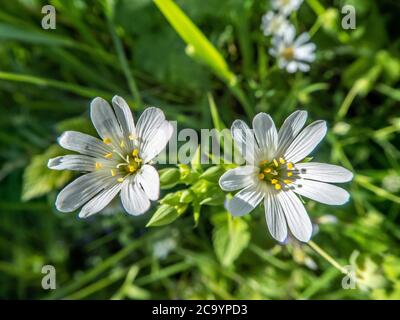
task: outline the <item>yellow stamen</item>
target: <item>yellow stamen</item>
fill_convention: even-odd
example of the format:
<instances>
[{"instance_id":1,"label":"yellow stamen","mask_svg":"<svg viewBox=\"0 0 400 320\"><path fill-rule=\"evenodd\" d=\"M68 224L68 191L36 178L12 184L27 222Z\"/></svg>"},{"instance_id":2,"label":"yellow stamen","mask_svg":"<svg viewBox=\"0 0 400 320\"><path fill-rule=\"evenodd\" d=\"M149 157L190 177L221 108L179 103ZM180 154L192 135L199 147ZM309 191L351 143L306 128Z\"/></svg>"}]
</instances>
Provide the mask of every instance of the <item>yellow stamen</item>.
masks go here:
<instances>
[{"instance_id":1,"label":"yellow stamen","mask_svg":"<svg viewBox=\"0 0 400 320\"><path fill-rule=\"evenodd\" d=\"M286 179L282 181L286 184L291 184L293 181Z\"/></svg>"},{"instance_id":2,"label":"yellow stamen","mask_svg":"<svg viewBox=\"0 0 400 320\"><path fill-rule=\"evenodd\" d=\"M139 150L138 149L134 149L132 152L132 154L135 158L139 153Z\"/></svg>"},{"instance_id":3,"label":"yellow stamen","mask_svg":"<svg viewBox=\"0 0 400 320\"><path fill-rule=\"evenodd\" d=\"M279 161L281 164L285 164L285 160L283 158L279 158Z\"/></svg>"},{"instance_id":4,"label":"yellow stamen","mask_svg":"<svg viewBox=\"0 0 400 320\"><path fill-rule=\"evenodd\" d=\"M122 178L118 178L117 181L121 183L125 180Z\"/></svg>"},{"instance_id":5,"label":"yellow stamen","mask_svg":"<svg viewBox=\"0 0 400 320\"><path fill-rule=\"evenodd\" d=\"M126 143L122 140L121 139L120 146L122 148L124 148L125 144Z\"/></svg>"},{"instance_id":6,"label":"yellow stamen","mask_svg":"<svg viewBox=\"0 0 400 320\"><path fill-rule=\"evenodd\" d=\"M281 185L279 184L275 184L275 188L276 190L280 190L281 189Z\"/></svg>"},{"instance_id":7,"label":"yellow stamen","mask_svg":"<svg viewBox=\"0 0 400 320\"><path fill-rule=\"evenodd\" d=\"M131 172L132 173L136 171L136 170L135 166L131 165L128 166L129 172Z\"/></svg>"},{"instance_id":8,"label":"yellow stamen","mask_svg":"<svg viewBox=\"0 0 400 320\"><path fill-rule=\"evenodd\" d=\"M278 180L276 179L271 179L270 182L271 180L271 184L277 184L278 182Z\"/></svg>"},{"instance_id":9,"label":"yellow stamen","mask_svg":"<svg viewBox=\"0 0 400 320\"><path fill-rule=\"evenodd\" d=\"M135 140L136 139L136 135L132 133L132 134L129 135L129 139L131 140Z\"/></svg>"},{"instance_id":10,"label":"yellow stamen","mask_svg":"<svg viewBox=\"0 0 400 320\"><path fill-rule=\"evenodd\" d=\"M287 172L287 176L290 177L294 174L291 172Z\"/></svg>"},{"instance_id":11,"label":"yellow stamen","mask_svg":"<svg viewBox=\"0 0 400 320\"><path fill-rule=\"evenodd\" d=\"M95 168L98 169L102 168L102 164L98 162L95 163Z\"/></svg>"},{"instance_id":12,"label":"yellow stamen","mask_svg":"<svg viewBox=\"0 0 400 320\"><path fill-rule=\"evenodd\" d=\"M287 168L289 169L293 169L294 166L293 163L289 162L288 164L287 162Z\"/></svg>"},{"instance_id":13,"label":"yellow stamen","mask_svg":"<svg viewBox=\"0 0 400 320\"><path fill-rule=\"evenodd\" d=\"M265 169L262 171L265 173L269 173L273 170L269 167Z\"/></svg>"},{"instance_id":14,"label":"yellow stamen","mask_svg":"<svg viewBox=\"0 0 400 320\"><path fill-rule=\"evenodd\" d=\"M142 159L140 158L134 158L134 161L138 163L141 163L142 161Z\"/></svg>"},{"instance_id":15,"label":"yellow stamen","mask_svg":"<svg viewBox=\"0 0 400 320\"><path fill-rule=\"evenodd\" d=\"M269 162L266 160L262 160L264 161L261 161L259 165L262 166L267 164Z\"/></svg>"},{"instance_id":16,"label":"yellow stamen","mask_svg":"<svg viewBox=\"0 0 400 320\"><path fill-rule=\"evenodd\" d=\"M112 158L113 153L112 155L112 153L108 153L103 156L108 159Z\"/></svg>"},{"instance_id":17,"label":"yellow stamen","mask_svg":"<svg viewBox=\"0 0 400 320\"><path fill-rule=\"evenodd\" d=\"M277 160L275 159L273 159L273 162L275 166L276 167L280 166L279 165Z\"/></svg>"},{"instance_id":18,"label":"yellow stamen","mask_svg":"<svg viewBox=\"0 0 400 320\"><path fill-rule=\"evenodd\" d=\"M106 144L110 144L111 143L111 139L107 137L103 139L103 142Z\"/></svg>"},{"instance_id":19,"label":"yellow stamen","mask_svg":"<svg viewBox=\"0 0 400 320\"><path fill-rule=\"evenodd\" d=\"M265 177L263 173L260 173L258 176L259 179L261 180L265 179L263 178Z\"/></svg>"},{"instance_id":20,"label":"yellow stamen","mask_svg":"<svg viewBox=\"0 0 400 320\"><path fill-rule=\"evenodd\" d=\"M111 169L111 174L113 178L116 174L115 171L116 170Z\"/></svg>"}]
</instances>

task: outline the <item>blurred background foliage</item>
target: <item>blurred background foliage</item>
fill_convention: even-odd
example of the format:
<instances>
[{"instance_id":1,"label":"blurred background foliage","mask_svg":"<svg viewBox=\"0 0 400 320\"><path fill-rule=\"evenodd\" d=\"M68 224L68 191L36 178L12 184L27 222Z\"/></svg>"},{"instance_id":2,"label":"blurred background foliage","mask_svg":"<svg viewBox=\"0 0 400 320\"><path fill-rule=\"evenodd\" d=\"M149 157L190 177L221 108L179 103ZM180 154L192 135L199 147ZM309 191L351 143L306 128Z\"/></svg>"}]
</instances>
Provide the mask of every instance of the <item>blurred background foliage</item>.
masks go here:
<instances>
[{"instance_id":1,"label":"blurred background foliage","mask_svg":"<svg viewBox=\"0 0 400 320\"><path fill-rule=\"evenodd\" d=\"M400 299L400 171L399 167L400 95L399 82L400 74L398 17L400 5L397 1L348 0L344 1L307 0L291 18L298 31L310 31L317 48L317 57L309 73L291 75L277 68L275 62L268 54L270 42L260 31L261 17L269 7L268 1L248 0L176 0L177 4L190 20L177 19L170 0L122 0L118 1L48 0L57 10L57 30L41 29L42 7L48 2L35 0L0 1L0 164L0 298L143 299L153 298L184 299ZM354 181L346 186L352 194L352 201L343 207L330 207L309 201L306 206L316 226L314 241L344 265L355 265L360 271L362 281L353 289L342 289L342 275L309 247L294 242L282 247L269 237L262 208L241 219L232 219L223 208L224 196L215 183L224 170L220 167L203 168L195 162L170 169L162 169L163 200L142 217L131 217L124 213L117 202L102 213L86 220L77 219L77 214L61 214L54 209L54 201L58 190L74 177L71 173L51 171L46 168L47 159L65 152L55 144L57 136L64 130L94 131L88 117L88 106L91 99L99 95L109 100L116 94L125 97L138 115L146 105L159 105L166 113L168 119L178 120L180 128L222 128L238 117L247 121L258 111L269 112L278 124L295 109L302 108L308 111L311 119L327 119L330 130L315 159L343 165L356 173ZM46 264L55 265L57 272L57 290L47 292L41 288L41 267ZM356 7L357 26L356 30L343 30L341 9L346 3Z\"/></svg>"}]
</instances>

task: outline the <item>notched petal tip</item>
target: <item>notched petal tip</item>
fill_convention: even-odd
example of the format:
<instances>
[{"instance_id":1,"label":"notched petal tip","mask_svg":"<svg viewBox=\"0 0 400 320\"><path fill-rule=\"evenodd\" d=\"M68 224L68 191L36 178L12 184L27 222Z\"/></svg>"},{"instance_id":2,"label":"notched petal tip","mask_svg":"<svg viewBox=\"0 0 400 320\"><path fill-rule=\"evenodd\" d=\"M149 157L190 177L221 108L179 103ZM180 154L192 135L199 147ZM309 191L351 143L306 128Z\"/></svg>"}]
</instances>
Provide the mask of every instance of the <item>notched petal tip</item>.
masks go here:
<instances>
[{"instance_id":1,"label":"notched petal tip","mask_svg":"<svg viewBox=\"0 0 400 320\"><path fill-rule=\"evenodd\" d=\"M55 157L57 158L52 158L48 160L47 167L50 169L56 170L56 168L60 163L59 161L60 157Z\"/></svg>"}]
</instances>

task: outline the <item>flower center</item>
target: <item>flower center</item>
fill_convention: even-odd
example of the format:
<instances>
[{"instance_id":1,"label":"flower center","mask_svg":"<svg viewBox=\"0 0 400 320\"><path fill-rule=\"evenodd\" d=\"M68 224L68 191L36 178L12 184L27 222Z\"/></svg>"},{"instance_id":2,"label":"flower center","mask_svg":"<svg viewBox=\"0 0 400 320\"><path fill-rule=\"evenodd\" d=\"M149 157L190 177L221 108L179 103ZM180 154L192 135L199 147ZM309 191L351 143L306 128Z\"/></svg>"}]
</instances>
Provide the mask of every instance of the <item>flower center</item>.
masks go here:
<instances>
[{"instance_id":1,"label":"flower center","mask_svg":"<svg viewBox=\"0 0 400 320\"><path fill-rule=\"evenodd\" d=\"M280 190L283 186L291 184L295 180L294 173L294 166L292 162L288 162L283 158L282 157L275 159L275 157L272 161L264 160L259 163L259 167L260 171L259 171L258 179L264 181L268 184L273 185L276 190Z\"/></svg>"},{"instance_id":2,"label":"flower center","mask_svg":"<svg viewBox=\"0 0 400 320\"><path fill-rule=\"evenodd\" d=\"M136 173L142 166L143 162L139 155L139 149L135 148L130 152L127 151L122 153L115 149L111 152L104 155L104 158L109 159L118 159L123 161L117 163L115 166L110 168L110 173L112 177L116 177L118 182L123 182L128 176ZM104 165L100 162L95 162L95 169L101 169ZM119 145L122 150L127 150L126 146L124 141L122 140ZM111 140L108 138L104 138L103 142L108 145L111 144Z\"/></svg>"},{"instance_id":3,"label":"flower center","mask_svg":"<svg viewBox=\"0 0 400 320\"><path fill-rule=\"evenodd\" d=\"M286 60L293 60L294 58L294 49L292 47L288 47L284 49L283 48L282 55Z\"/></svg>"}]
</instances>

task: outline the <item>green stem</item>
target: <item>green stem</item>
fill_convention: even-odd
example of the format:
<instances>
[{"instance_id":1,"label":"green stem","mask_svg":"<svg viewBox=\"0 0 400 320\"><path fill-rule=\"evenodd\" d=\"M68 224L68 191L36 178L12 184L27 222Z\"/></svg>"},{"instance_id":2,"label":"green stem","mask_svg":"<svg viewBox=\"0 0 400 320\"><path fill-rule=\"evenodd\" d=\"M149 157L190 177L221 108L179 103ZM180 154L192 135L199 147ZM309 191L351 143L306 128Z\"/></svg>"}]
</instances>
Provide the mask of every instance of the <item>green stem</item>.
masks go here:
<instances>
[{"instance_id":1,"label":"green stem","mask_svg":"<svg viewBox=\"0 0 400 320\"><path fill-rule=\"evenodd\" d=\"M309 240L308 245L315 251L328 262L342 273L345 274L349 273L348 272L347 270L332 257L314 242Z\"/></svg>"},{"instance_id":2,"label":"green stem","mask_svg":"<svg viewBox=\"0 0 400 320\"><path fill-rule=\"evenodd\" d=\"M115 27L111 17L107 16L109 30L114 43L115 49L117 53L119 60L130 90L136 104L136 107L142 107L142 100L135 80L132 74L120 39L117 35L115 31Z\"/></svg>"}]
</instances>

